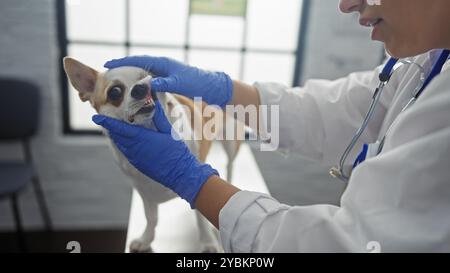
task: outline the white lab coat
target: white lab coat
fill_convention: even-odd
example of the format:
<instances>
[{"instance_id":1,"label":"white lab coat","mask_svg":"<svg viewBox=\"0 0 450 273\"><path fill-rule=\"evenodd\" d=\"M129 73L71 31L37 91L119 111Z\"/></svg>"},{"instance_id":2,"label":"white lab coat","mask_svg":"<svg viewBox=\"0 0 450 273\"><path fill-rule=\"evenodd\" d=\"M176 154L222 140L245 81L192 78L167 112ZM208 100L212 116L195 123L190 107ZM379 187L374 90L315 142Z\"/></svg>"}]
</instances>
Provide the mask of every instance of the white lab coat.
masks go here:
<instances>
[{"instance_id":1,"label":"white lab coat","mask_svg":"<svg viewBox=\"0 0 450 273\"><path fill-rule=\"evenodd\" d=\"M226 252L366 252L373 246L380 247L381 252L450 252L450 69L445 69L426 89L414 106L399 115L419 81L419 70L413 66L405 66L395 73L385 90L375 114L352 155L348 158L348 164L352 163L362 143L372 143L383 137L390 126L394 123L388 133L383 151L379 156L367 160L354 170L346 190L341 199L340 206L329 205L293 206L284 205L264 194L246 191L237 192L221 210L219 218L221 239ZM289 150L330 166L337 163L342 153L356 130L360 126L369 106L374 89L378 84L379 68L372 72L354 73L337 81L310 80L301 88L291 88L271 83L256 83L263 105L280 105L280 149ZM429 71L436 54L431 52L411 59L421 64Z\"/></svg>"}]
</instances>

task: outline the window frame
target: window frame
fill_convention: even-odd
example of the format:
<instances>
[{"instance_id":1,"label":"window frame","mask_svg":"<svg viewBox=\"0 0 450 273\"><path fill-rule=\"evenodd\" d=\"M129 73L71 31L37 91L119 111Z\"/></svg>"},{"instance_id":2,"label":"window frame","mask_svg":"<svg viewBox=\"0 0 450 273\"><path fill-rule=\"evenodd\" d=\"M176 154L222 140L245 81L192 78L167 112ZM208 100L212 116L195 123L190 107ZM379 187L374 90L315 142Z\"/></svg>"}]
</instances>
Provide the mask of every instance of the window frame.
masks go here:
<instances>
[{"instance_id":1,"label":"window frame","mask_svg":"<svg viewBox=\"0 0 450 273\"><path fill-rule=\"evenodd\" d=\"M302 71L302 61L306 45L303 37L306 37L308 17L311 3L310 0L303 0L302 5L302 10L300 16L297 45L297 50L291 50L261 49L253 48L249 49L245 43L247 36L248 23L247 20L247 11L246 9L243 18L244 29L243 32L243 45L239 48L234 48L210 46L193 46L189 44L190 26L190 19L192 15L191 1L189 0L188 15L186 18L186 23L185 40L184 45L178 46L174 45L130 42L130 0L125 0L125 42L119 42L76 40L71 40L67 37L66 8L66 0L56 1L57 32L59 51L58 66L60 71L61 106L63 135L101 135L101 131L93 129L76 129L72 128L70 120L69 89L67 78L62 65L62 59L68 54L68 46L71 44L90 45L123 46L127 55L129 55L131 47L179 49L183 50L184 62L189 63L189 49L216 51L224 51L237 52L241 55L239 69L239 76L241 80L244 76L245 64L245 54L249 52L275 54L292 54L294 58L293 86L297 86L300 82ZM246 8L249 6L247 2Z\"/></svg>"}]
</instances>

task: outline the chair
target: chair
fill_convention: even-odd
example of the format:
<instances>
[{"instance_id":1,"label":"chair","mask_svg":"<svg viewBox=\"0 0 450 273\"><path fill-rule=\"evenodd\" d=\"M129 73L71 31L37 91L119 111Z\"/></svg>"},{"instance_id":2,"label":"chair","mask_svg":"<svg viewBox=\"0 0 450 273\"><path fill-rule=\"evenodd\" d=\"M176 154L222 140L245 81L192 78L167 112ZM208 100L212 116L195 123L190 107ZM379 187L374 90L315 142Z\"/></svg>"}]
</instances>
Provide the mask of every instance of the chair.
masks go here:
<instances>
[{"instance_id":1,"label":"chair","mask_svg":"<svg viewBox=\"0 0 450 273\"><path fill-rule=\"evenodd\" d=\"M30 144L30 140L36 133L38 127L40 102L39 97L39 89L33 84L19 80L5 79L0 79L0 94L2 95L0 99L0 143L15 142L21 143L24 161L0 161L0 199L10 198L12 206L19 246L20 250L26 252L27 248L18 201L18 195L21 190L25 188L28 184L32 184L36 195L46 231L50 231L52 226L50 217L39 179L34 167L32 154Z\"/></svg>"}]
</instances>

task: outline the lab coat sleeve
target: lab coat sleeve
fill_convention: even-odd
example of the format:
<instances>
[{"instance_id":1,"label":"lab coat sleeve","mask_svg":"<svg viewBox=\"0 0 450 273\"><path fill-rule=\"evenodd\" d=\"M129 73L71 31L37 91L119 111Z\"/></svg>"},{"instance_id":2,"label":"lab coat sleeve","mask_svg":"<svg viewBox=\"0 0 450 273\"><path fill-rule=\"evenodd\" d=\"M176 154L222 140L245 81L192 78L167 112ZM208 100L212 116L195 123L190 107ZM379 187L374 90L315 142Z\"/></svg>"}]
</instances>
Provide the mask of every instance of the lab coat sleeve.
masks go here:
<instances>
[{"instance_id":1,"label":"lab coat sleeve","mask_svg":"<svg viewBox=\"0 0 450 273\"><path fill-rule=\"evenodd\" d=\"M361 124L371 102L373 93L379 82L378 77L381 67L373 71L353 73L344 78L332 81L326 80L308 80L303 87L289 88L280 84L258 82L254 84L259 93L261 105L266 105L270 111L262 111L259 135L263 141L270 142L272 150L276 150L296 153L327 165L334 164L345 148L354 134ZM395 78L385 89L382 99L368 127L360 140L360 144L370 142L376 138L382 123L382 121L394 93ZM279 108L279 119L274 114L274 106Z\"/></svg>"},{"instance_id":2,"label":"lab coat sleeve","mask_svg":"<svg viewBox=\"0 0 450 273\"><path fill-rule=\"evenodd\" d=\"M220 232L222 242L225 252L241 253L284 252L339 252L360 250L354 242L355 237L345 228L351 229L351 216L347 211L336 206L326 205L319 205L299 207L293 207L281 204L270 196L255 192L241 191L232 196L220 213ZM346 223L338 221L339 218L350 220Z\"/></svg>"},{"instance_id":3,"label":"lab coat sleeve","mask_svg":"<svg viewBox=\"0 0 450 273\"><path fill-rule=\"evenodd\" d=\"M379 246L381 252L450 252L450 218L448 214L450 210L450 169L448 164L450 157L450 70L433 81L413 107L402 113L393 125L390 132L387 136L384 150L379 156L367 160L355 169L346 191L342 197L340 206L322 205L291 207L280 203L267 195L244 191L236 193L221 210L219 218L221 237L226 252L368 252L372 245Z\"/></svg>"}]
</instances>

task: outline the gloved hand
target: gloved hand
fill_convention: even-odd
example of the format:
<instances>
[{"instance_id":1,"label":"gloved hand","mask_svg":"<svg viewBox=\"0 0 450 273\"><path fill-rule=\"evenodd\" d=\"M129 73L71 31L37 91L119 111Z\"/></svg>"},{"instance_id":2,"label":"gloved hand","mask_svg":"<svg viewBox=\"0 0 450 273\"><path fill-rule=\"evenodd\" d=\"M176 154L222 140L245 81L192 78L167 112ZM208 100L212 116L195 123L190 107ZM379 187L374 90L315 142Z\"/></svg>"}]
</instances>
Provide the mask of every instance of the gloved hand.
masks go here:
<instances>
[{"instance_id":1,"label":"gloved hand","mask_svg":"<svg viewBox=\"0 0 450 273\"><path fill-rule=\"evenodd\" d=\"M98 115L93 115L93 121L107 129L111 138L119 149L127 158L131 164L144 174L172 190L185 200L189 202L192 208L194 208L194 203L197 195L203 185L211 175L218 175L217 171L207 164L200 163L197 159L190 151L183 141L177 140L170 134L176 134L171 125L168 121L159 102L156 102L155 114L153 120L159 132L142 127L131 125L121 121L104 116Z\"/></svg>"},{"instance_id":2,"label":"gloved hand","mask_svg":"<svg viewBox=\"0 0 450 273\"><path fill-rule=\"evenodd\" d=\"M111 69L123 66L132 66L141 68L156 75L156 78L152 79L151 85L152 91L161 92L173 92L193 99L195 97L202 97L203 101L209 104L219 105L222 109L231 100L233 93L233 84L231 79L227 74L220 72L209 72L195 67L189 66L172 59L164 57L140 56L133 56L109 61L105 64L105 68Z\"/></svg>"}]
</instances>

